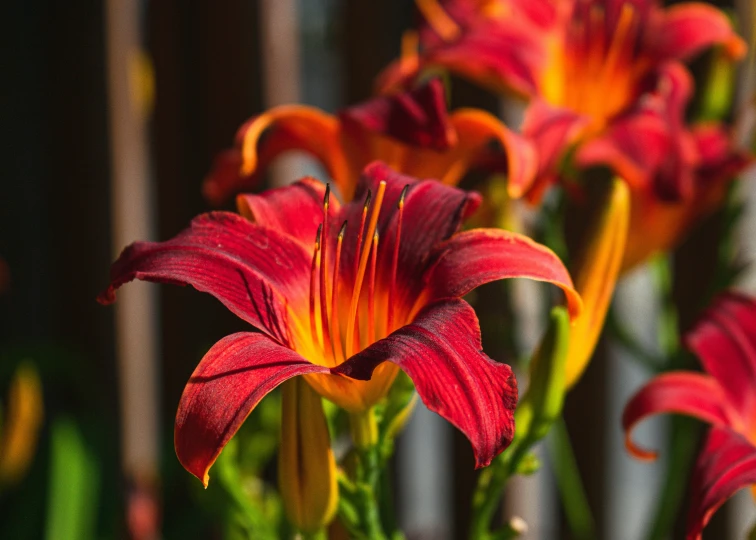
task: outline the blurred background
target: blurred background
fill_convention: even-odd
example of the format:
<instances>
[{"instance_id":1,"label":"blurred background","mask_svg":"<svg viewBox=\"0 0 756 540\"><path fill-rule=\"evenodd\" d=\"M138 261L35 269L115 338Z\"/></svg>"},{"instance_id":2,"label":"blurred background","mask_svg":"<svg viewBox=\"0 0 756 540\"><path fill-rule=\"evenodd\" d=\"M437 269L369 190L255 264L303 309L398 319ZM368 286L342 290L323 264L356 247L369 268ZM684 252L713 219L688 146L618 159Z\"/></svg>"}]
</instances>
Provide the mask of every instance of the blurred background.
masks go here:
<instances>
[{"instance_id":1,"label":"blurred background","mask_svg":"<svg viewBox=\"0 0 756 540\"><path fill-rule=\"evenodd\" d=\"M241 122L273 105L300 101L330 111L371 96L375 74L398 54L402 31L412 26L416 16L413 1L351 2L344 0L228 0L221 2L83 0L76 2L7 2L4 7L1 55L5 81L2 92L2 192L0 208L0 393L3 397L0 454L0 538L225 538L223 522L230 495L212 483L207 490L178 463L173 448L173 423L179 397L192 370L212 342L244 326L216 300L189 289L136 284L126 288L115 307L101 307L94 299L107 284L109 265L125 245L137 239L168 239L186 226L192 217L208 209L200 187L217 153L230 145ZM566 419L598 528L604 538L638 538L651 519L655 494L664 486L664 464L633 463L623 452L619 418L625 398L650 374L604 342L580 384L568 395ZM475 474L468 440L430 413L419 408L400 440L394 466L399 520L412 538L463 538ZM698 227L675 254L676 296L684 329L695 320L697 293L711 281L720 224L716 215ZM566 535L559 501L544 451L545 470L513 485L501 514L523 516L531 527L526 538L549 539ZM641 268L624 281L618 293L618 314L641 335L656 335L651 273ZM753 503L745 498L719 513L706 532L712 538L735 537L754 522ZM516 117L518 112L487 93L455 79L452 106L472 105ZM282 164L269 177L270 184L319 170L301 156ZM643 428L640 439L664 449L669 424L659 421ZM741 236L743 254L755 254L751 211ZM525 340L536 341L540 331L537 312L519 328ZM16 441L16 463L6 475L3 466L13 456L7 441ZM752 184L743 183L744 201L754 200ZM276 473L262 466L262 475L273 480Z\"/></svg>"}]
</instances>

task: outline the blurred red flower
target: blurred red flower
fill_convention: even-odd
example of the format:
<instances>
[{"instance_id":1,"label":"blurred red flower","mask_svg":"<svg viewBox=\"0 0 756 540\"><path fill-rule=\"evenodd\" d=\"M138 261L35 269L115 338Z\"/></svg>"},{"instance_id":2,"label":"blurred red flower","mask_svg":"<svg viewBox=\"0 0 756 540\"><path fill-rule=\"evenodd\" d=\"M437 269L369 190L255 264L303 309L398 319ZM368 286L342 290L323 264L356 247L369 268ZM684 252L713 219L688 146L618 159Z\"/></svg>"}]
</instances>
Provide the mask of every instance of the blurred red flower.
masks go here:
<instances>
[{"instance_id":1,"label":"blurred red flower","mask_svg":"<svg viewBox=\"0 0 756 540\"><path fill-rule=\"evenodd\" d=\"M649 416L662 413L674 413L692 416L712 425L698 459L691 484L692 498L687 527L687 538L700 539L702 530L716 509L738 490L756 484L756 300L734 293L728 293L718 299L698 324L686 337L686 344L699 358L706 373L681 371L665 373L654 378L636 393L626 405L622 420L628 452L641 459L655 459L656 453L637 447L631 437L632 428L640 421Z\"/></svg>"}]
</instances>

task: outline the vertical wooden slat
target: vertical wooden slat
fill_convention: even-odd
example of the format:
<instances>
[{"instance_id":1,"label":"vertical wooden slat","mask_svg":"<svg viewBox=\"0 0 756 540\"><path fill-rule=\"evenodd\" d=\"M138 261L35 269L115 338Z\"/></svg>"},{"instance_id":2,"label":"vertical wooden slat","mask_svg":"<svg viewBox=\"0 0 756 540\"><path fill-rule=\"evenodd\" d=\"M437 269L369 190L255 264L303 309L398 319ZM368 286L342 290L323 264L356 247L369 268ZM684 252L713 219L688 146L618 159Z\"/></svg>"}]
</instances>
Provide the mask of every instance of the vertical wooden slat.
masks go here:
<instances>
[{"instance_id":1,"label":"vertical wooden slat","mask_svg":"<svg viewBox=\"0 0 756 540\"><path fill-rule=\"evenodd\" d=\"M125 475L134 485L128 501L127 521L133 535L140 538L151 538L157 534L156 507L154 485L158 472L159 436L159 417L157 372L158 324L156 295L152 285L135 283L119 293L119 300L115 307L116 340L121 402L122 460ZM116 251L136 239L147 240L154 238L152 196L148 163L147 130L147 109L138 97L139 85L150 82L139 78L141 43L139 3L126 0L108 0L105 18L107 40L108 82L112 179L111 203L113 244ZM142 512L145 507L149 508L147 516Z\"/></svg>"},{"instance_id":2,"label":"vertical wooden slat","mask_svg":"<svg viewBox=\"0 0 756 540\"><path fill-rule=\"evenodd\" d=\"M300 48L298 12L296 0L260 0L259 4L263 81L263 99L266 108L299 101L300 96ZM270 174L271 184L278 186L288 184L302 176L302 164L293 156L283 156L272 165Z\"/></svg>"}]
</instances>

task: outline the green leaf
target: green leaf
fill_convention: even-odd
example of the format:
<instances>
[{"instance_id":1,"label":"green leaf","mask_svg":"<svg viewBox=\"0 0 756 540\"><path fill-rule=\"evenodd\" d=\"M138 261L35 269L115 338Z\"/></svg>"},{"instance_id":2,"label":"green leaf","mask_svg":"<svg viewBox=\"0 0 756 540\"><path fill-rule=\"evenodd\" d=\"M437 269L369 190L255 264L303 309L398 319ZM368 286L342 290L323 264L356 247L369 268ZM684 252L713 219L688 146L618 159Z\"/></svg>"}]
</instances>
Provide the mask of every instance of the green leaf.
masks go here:
<instances>
[{"instance_id":1,"label":"green leaf","mask_svg":"<svg viewBox=\"0 0 756 540\"><path fill-rule=\"evenodd\" d=\"M100 476L99 462L87 446L74 419L63 417L53 421L51 431L50 487L48 498L45 537L49 540L64 538L95 538L96 514L98 507Z\"/></svg>"},{"instance_id":2,"label":"green leaf","mask_svg":"<svg viewBox=\"0 0 756 540\"><path fill-rule=\"evenodd\" d=\"M515 413L515 443L519 443L519 451L523 452L547 434L552 424L560 417L565 395L565 364L569 340L569 317L565 308L560 306L552 310L549 328L532 359L530 367L530 384Z\"/></svg>"}]
</instances>

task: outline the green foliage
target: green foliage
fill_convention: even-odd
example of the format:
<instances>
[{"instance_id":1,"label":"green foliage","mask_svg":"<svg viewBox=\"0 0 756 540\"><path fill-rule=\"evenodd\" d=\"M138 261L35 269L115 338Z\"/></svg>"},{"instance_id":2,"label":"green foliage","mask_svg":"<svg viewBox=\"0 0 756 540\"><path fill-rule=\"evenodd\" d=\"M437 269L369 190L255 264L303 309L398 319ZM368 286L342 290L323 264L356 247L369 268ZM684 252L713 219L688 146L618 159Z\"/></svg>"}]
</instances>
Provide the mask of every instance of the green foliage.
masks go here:
<instances>
[{"instance_id":1,"label":"green foliage","mask_svg":"<svg viewBox=\"0 0 756 540\"><path fill-rule=\"evenodd\" d=\"M98 460L93 456L85 441L77 424L71 418L61 417L53 421L51 429L50 481L45 532L45 538L52 540L62 538L95 538L97 508L95 501L99 500L100 473Z\"/></svg>"}]
</instances>

